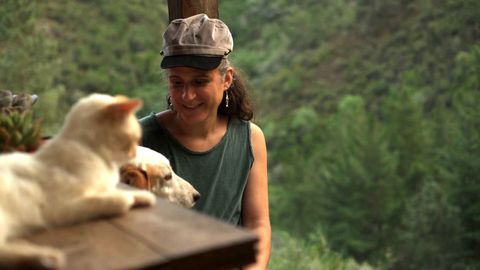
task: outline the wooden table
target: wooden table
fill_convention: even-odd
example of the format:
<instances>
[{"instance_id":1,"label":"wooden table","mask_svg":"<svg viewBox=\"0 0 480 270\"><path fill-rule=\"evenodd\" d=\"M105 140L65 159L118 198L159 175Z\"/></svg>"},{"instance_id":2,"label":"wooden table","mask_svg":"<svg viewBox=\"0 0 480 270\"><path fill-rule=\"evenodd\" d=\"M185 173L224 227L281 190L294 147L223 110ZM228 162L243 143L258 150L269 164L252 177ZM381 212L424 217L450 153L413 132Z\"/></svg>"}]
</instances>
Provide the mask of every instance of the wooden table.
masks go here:
<instances>
[{"instance_id":1,"label":"wooden table","mask_svg":"<svg viewBox=\"0 0 480 270\"><path fill-rule=\"evenodd\" d=\"M258 239L253 233L218 221L189 209L174 205L162 199L157 199L156 205L152 207L134 209L124 216L108 219L102 219L67 227L46 231L27 237L28 241L56 247L64 251L67 256L67 269L79 269L84 270L107 269L226 269L244 265L255 261L255 246Z\"/></svg>"}]
</instances>

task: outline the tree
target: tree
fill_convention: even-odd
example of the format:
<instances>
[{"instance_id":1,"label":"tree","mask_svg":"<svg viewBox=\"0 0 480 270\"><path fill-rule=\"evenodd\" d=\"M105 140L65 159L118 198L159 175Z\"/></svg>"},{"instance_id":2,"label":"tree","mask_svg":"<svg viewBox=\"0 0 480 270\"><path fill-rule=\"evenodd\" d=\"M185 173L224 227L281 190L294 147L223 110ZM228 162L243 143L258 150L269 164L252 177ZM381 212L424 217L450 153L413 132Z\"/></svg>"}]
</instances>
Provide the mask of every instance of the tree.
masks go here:
<instances>
[{"instance_id":1,"label":"tree","mask_svg":"<svg viewBox=\"0 0 480 270\"><path fill-rule=\"evenodd\" d=\"M333 250L341 252L346 256L352 256L358 260L378 263L385 260L390 241L399 213L400 191L401 187L396 170L398 162L398 155L389 151L383 128L366 113L363 98L356 96L346 96L339 104L338 114L332 117L330 121L328 151L329 157L320 163L321 180L316 197L316 204L320 213L319 221L327 239Z\"/></svg>"}]
</instances>

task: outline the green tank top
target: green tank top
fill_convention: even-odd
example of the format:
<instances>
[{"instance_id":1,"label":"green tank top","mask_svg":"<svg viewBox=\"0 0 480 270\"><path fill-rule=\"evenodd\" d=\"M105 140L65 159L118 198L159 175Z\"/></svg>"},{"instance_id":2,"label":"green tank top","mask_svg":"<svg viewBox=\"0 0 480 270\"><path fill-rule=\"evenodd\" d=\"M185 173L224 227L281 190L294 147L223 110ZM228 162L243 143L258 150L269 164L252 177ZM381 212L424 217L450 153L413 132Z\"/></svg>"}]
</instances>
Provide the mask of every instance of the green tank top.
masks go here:
<instances>
[{"instance_id":1,"label":"green tank top","mask_svg":"<svg viewBox=\"0 0 480 270\"><path fill-rule=\"evenodd\" d=\"M188 149L178 142L156 118L155 113L151 114L139 120L143 131L141 144L163 154L170 160L172 168L178 175L191 183L200 193L201 197L194 207L194 209L237 226L241 225L242 201L244 191L249 173L254 160L250 137L250 123L233 117L229 120L226 133L219 143L211 149L205 152L195 152Z\"/></svg>"}]
</instances>

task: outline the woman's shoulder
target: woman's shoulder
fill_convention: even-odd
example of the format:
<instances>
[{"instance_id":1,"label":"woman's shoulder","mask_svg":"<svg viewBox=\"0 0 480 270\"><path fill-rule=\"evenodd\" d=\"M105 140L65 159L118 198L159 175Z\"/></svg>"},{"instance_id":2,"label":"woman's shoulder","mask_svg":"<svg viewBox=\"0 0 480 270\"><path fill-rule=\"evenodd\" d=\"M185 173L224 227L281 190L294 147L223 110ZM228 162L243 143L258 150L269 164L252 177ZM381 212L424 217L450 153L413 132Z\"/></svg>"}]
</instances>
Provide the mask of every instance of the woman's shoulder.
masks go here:
<instances>
[{"instance_id":1,"label":"woman's shoulder","mask_svg":"<svg viewBox=\"0 0 480 270\"><path fill-rule=\"evenodd\" d=\"M166 111L162 111L164 112L157 112L159 113L152 112L146 116L145 116L138 120L140 124L142 129L142 136L144 139L148 139L151 137L157 137L162 134L166 133L165 119L164 121L165 115L169 113Z\"/></svg>"},{"instance_id":2,"label":"woman's shoulder","mask_svg":"<svg viewBox=\"0 0 480 270\"><path fill-rule=\"evenodd\" d=\"M265 136L262 130L259 126L252 122L249 122L249 126L251 135L251 141L254 151L258 149L258 148L262 149L266 147L266 141Z\"/></svg>"},{"instance_id":3,"label":"woman's shoulder","mask_svg":"<svg viewBox=\"0 0 480 270\"><path fill-rule=\"evenodd\" d=\"M153 126L156 120L156 114L153 112L151 112L151 113L139 119L139 122L142 127L143 128L151 126Z\"/></svg>"},{"instance_id":4,"label":"woman's shoulder","mask_svg":"<svg viewBox=\"0 0 480 270\"><path fill-rule=\"evenodd\" d=\"M152 112L146 116L143 117L139 119L139 122L143 129L144 128L157 128L160 126L164 126L167 121L168 123L169 111L163 111L161 112Z\"/></svg>"},{"instance_id":5,"label":"woman's shoulder","mask_svg":"<svg viewBox=\"0 0 480 270\"><path fill-rule=\"evenodd\" d=\"M140 119L139 121L142 128L142 140L141 145L151 148L157 151L162 152L163 148L170 140L170 136L166 127L162 120L166 112L162 112L156 113L153 112L148 115Z\"/></svg>"},{"instance_id":6,"label":"woman's shoulder","mask_svg":"<svg viewBox=\"0 0 480 270\"><path fill-rule=\"evenodd\" d=\"M249 122L250 129L252 133L252 136L259 136L263 138L264 138L264 134L262 129L256 124L252 122Z\"/></svg>"},{"instance_id":7,"label":"woman's shoulder","mask_svg":"<svg viewBox=\"0 0 480 270\"><path fill-rule=\"evenodd\" d=\"M229 122L229 126L239 127L243 129L244 130L248 130L249 134L250 132L250 136L254 141L261 140L265 140L263 131L262 130L258 125L248 120L244 120L239 118L233 117L231 117Z\"/></svg>"}]
</instances>

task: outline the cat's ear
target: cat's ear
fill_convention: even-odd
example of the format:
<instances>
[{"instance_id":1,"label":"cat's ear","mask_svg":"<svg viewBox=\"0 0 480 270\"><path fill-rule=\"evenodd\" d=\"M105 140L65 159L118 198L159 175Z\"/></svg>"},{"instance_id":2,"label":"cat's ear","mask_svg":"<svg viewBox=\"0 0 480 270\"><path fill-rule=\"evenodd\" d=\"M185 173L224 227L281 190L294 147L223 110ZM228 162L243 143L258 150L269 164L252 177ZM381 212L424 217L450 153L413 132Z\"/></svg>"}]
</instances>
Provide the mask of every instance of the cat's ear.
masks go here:
<instances>
[{"instance_id":1,"label":"cat's ear","mask_svg":"<svg viewBox=\"0 0 480 270\"><path fill-rule=\"evenodd\" d=\"M142 101L138 99L130 99L126 97L122 96L116 96L115 98L115 102L109 105L103 109L103 115L111 119L119 119L125 117L130 114L135 112L137 110L142 106Z\"/></svg>"}]
</instances>

